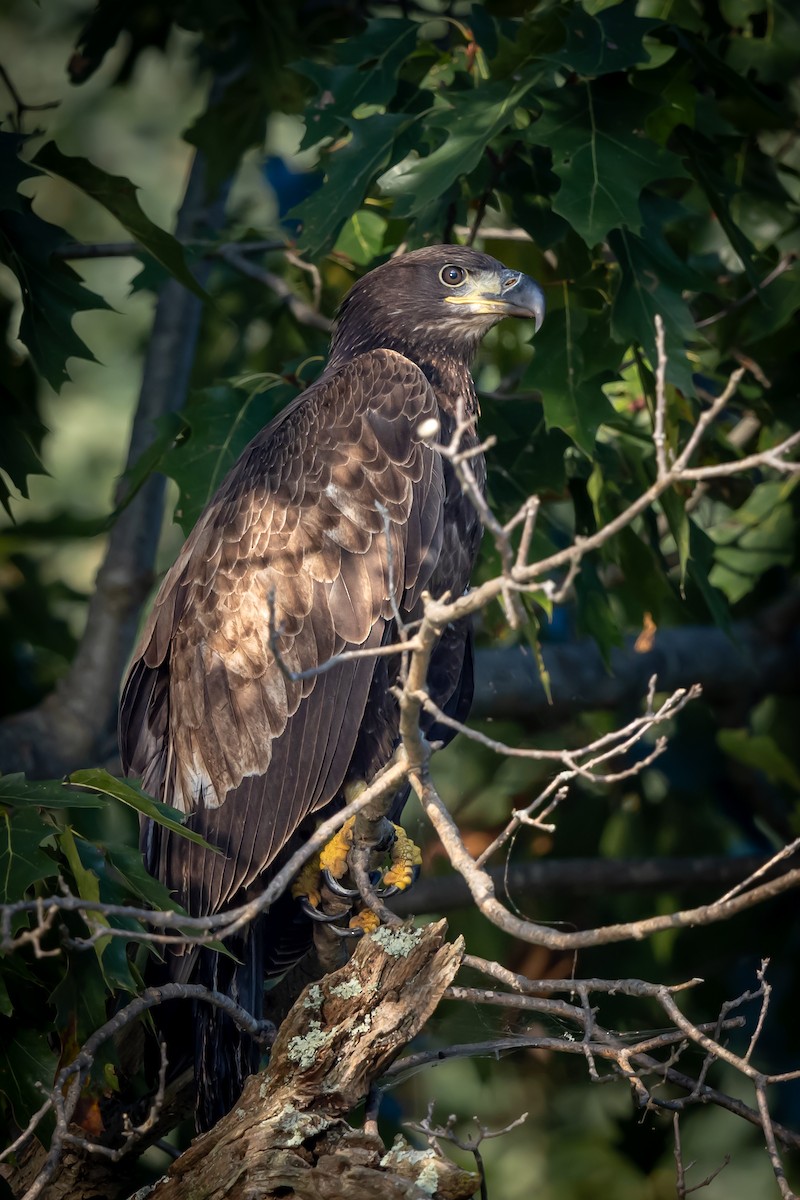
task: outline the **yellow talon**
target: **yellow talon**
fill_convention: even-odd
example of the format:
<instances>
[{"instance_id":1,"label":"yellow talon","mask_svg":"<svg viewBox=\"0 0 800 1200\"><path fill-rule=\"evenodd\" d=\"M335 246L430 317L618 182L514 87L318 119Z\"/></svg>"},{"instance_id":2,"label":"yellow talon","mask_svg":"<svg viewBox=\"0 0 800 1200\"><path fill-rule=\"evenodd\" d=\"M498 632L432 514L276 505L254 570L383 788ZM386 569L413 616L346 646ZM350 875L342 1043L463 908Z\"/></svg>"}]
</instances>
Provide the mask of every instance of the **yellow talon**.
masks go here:
<instances>
[{"instance_id":1,"label":"yellow talon","mask_svg":"<svg viewBox=\"0 0 800 1200\"><path fill-rule=\"evenodd\" d=\"M347 858L353 842L353 830L355 818L350 817L319 854L319 869L327 869L335 879L340 879L345 875L348 866Z\"/></svg>"},{"instance_id":2,"label":"yellow talon","mask_svg":"<svg viewBox=\"0 0 800 1200\"><path fill-rule=\"evenodd\" d=\"M421 865L422 857L420 850L400 825L394 825L396 839L392 847L390 856L392 861L392 866L385 872L381 881L381 887L394 886L401 890L407 889L413 881L414 875L414 867Z\"/></svg>"},{"instance_id":3,"label":"yellow talon","mask_svg":"<svg viewBox=\"0 0 800 1200\"><path fill-rule=\"evenodd\" d=\"M317 908L321 903L320 880L320 855L316 854L308 861L299 873L291 887L291 894L296 899L306 897L313 907Z\"/></svg>"},{"instance_id":4,"label":"yellow talon","mask_svg":"<svg viewBox=\"0 0 800 1200\"><path fill-rule=\"evenodd\" d=\"M373 933L380 925L380 921L377 915L369 909L365 909L350 919L349 924L349 928L360 928L366 933Z\"/></svg>"}]
</instances>

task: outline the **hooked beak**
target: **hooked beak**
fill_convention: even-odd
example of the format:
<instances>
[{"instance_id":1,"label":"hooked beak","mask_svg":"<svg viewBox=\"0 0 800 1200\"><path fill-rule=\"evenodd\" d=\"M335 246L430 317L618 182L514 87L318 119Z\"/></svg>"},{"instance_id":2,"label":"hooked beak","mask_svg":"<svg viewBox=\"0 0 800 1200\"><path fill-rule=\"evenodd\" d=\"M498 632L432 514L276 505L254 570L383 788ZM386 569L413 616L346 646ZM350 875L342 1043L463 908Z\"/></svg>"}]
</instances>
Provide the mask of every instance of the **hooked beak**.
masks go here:
<instances>
[{"instance_id":1,"label":"hooked beak","mask_svg":"<svg viewBox=\"0 0 800 1200\"><path fill-rule=\"evenodd\" d=\"M465 290L448 295L444 298L447 303L464 306L469 314L503 317L510 316L534 320L536 333L540 329L545 313L545 300L542 290L531 278L519 271L505 268L498 274L483 273L471 277L464 286Z\"/></svg>"}]
</instances>

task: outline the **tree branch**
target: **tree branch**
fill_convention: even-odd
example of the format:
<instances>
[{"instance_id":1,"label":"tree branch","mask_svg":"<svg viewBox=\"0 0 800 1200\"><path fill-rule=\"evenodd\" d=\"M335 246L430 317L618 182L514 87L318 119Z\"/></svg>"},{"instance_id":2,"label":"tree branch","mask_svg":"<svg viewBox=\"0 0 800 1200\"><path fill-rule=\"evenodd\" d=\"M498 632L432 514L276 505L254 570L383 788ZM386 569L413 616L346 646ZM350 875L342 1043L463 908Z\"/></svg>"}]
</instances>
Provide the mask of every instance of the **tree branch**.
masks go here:
<instances>
[{"instance_id":1,"label":"tree branch","mask_svg":"<svg viewBox=\"0 0 800 1200\"><path fill-rule=\"evenodd\" d=\"M542 642L541 651L552 699L548 700L534 656L524 646L479 648L476 657L476 689L471 718L495 717L555 725L578 713L594 709L626 709L637 703L652 676L657 674L661 690L669 691L699 683L707 700L728 708L735 705L742 714L766 694L795 694L800 673L800 645L793 620L772 621L769 611L756 619L735 623L730 634L711 626L692 625L658 629L647 652L636 651L636 637L626 637L624 647L611 648L609 665L605 665L597 643L586 637L567 644ZM800 617L800 594L792 593L781 608Z\"/></svg>"},{"instance_id":2,"label":"tree branch","mask_svg":"<svg viewBox=\"0 0 800 1200\"><path fill-rule=\"evenodd\" d=\"M723 887L745 879L769 860L750 855L739 857L704 857L690 858L541 860L508 864L490 869L488 873L494 885L518 901L538 895L593 895L605 893L612 887L615 894L708 887ZM402 916L431 912L444 913L473 904L469 889L461 875L421 878L409 893L397 896L389 902L393 911ZM782 866L775 871L784 872L789 868Z\"/></svg>"}]
</instances>

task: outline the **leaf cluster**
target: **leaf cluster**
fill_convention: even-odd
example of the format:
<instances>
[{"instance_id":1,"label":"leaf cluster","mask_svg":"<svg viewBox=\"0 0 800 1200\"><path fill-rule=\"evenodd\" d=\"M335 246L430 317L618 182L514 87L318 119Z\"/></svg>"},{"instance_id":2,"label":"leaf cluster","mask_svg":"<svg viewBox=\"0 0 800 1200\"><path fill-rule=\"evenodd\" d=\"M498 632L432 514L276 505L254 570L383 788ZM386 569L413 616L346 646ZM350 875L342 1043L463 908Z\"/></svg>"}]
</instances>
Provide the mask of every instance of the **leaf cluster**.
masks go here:
<instances>
[{"instance_id":1,"label":"leaf cluster","mask_svg":"<svg viewBox=\"0 0 800 1200\"><path fill-rule=\"evenodd\" d=\"M137 846L135 814L144 815L179 835L206 845L196 833L183 825L172 808L159 804L131 783L120 781L101 769L75 771L66 782L26 780L23 775L0 775L0 904L9 905L68 894L92 903L182 911L165 887L146 871ZM70 1062L88 1036L102 1024L122 997L136 994L142 988L142 954L132 956L126 936L104 936L104 927L130 932L132 940L143 927L134 916L93 913L94 930L79 913L61 912L36 943L37 952L11 951L0 957L0 1110L5 1128L23 1127L42 1103L42 1089L49 1090L58 1067ZM96 1064L87 1091L86 1103L97 1105L119 1087L119 1065L112 1045ZM40 911L20 911L13 914L3 936L20 942L44 922L46 907Z\"/></svg>"}]
</instances>

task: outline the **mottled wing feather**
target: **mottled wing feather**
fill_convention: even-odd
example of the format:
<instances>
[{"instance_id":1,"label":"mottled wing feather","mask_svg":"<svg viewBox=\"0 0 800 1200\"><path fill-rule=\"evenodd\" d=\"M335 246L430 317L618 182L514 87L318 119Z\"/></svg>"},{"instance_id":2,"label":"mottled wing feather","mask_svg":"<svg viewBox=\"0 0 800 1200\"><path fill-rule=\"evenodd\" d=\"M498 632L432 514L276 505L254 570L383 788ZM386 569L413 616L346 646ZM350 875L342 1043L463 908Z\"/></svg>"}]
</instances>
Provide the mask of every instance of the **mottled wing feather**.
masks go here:
<instances>
[{"instance_id":1,"label":"mottled wing feather","mask_svg":"<svg viewBox=\"0 0 800 1200\"><path fill-rule=\"evenodd\" d=\"M250 444L195 527L162 587L136 653L121 705L121 741L125 770L140 775L149 791L190 815L190 824L226 853L217 856L150 826L143 841L149 865L193 912L215 911L272 863L302 819L337 796L353 753L376 663L371 658L342 664L319 676L296 682L280 671L270 644L268 606L274 602L280 658L295 673L315 668L343 649L380 645L395 602L410 610L429 580L442 546L444 488L440 456L415 434L422 421L437 414L436 398L423 374L413 363L389 350L364 354L316 382Z\"/></svg>"}]
</instances>

